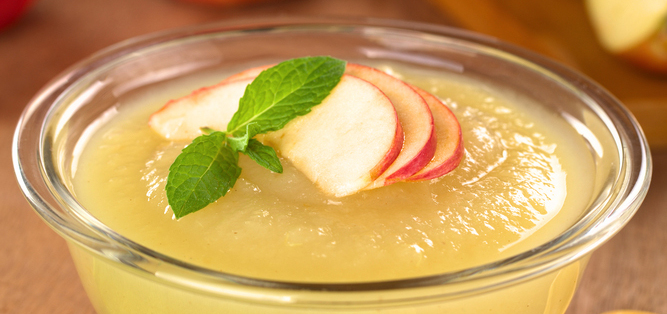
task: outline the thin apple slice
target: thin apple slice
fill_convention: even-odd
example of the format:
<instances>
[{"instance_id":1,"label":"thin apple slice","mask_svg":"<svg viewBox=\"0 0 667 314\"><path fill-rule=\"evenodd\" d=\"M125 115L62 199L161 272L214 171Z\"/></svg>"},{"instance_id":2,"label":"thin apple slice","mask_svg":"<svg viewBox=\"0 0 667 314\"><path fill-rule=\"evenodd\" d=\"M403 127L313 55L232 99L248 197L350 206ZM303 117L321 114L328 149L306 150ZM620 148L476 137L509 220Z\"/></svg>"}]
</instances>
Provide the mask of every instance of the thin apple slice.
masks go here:
<instances>
[{"instance_id":1,"label":"thin apple slice","mask_svg":"<svg viewBox=\"0 0 667 314\"><path fill-rule=\"evenodd\" d=\"M198 89L187 96L169 101L159 110L151 115L149 119L149 126L159 134L165 138L173 140L191 140L202 134L201 127L207 127L217 130L225 130L229 121L238 108L238 101L242 97L246 87L253 80L247 78L228 82L224 82L211 86Z\"/></svg>"},{"instance_id":2,"label":"thin apple slice","mask_svg":"<svg viewBox=\"0 0 667 314\"><path fill-rule=\"evenodd\" d=\"M427 165L434 155L436 147L436 136L432 114L425 100L409 85L390 75L370 67L348 63L346 69L346 74L352 75L365 80L376 86L387 95L395 107L404 133L403 147L399 155L391 166L372 183L366 189L376 188L407 179Z\"/></svg>"},{"instance_id":3,"label":"thin apple slice","mask_svg":"<svg viewBox=\"0 0 667 314\"><path fill-rule=\"evenodd\" d=\"M388 97L378 88L366 81L349 75L344 75L341 81L326 99L319 105L314 107L310 113L290 121L283 129L263 135L260 140L276 149L325 193L339 197L356 193L370 184L392 164L399 154L403 143L403 133L396 110Z\"/></svg>"},{"instance_id":4,"label":"thin apple slice","mask_svg":"<svg viewBox=\"0 0 667 314\"><path fill-rule=\"evenodd\" d=\"M437 143L433 159L422 169L410 177L405 181L416 181L433 179L444 175L455 169L459 164L463 157L464 151L461 128L459 122L449 108L436 97L429 93L419 88L412 86L424 99L428 105L432 113L434 121Z\"/></svg>"}]
</instances>

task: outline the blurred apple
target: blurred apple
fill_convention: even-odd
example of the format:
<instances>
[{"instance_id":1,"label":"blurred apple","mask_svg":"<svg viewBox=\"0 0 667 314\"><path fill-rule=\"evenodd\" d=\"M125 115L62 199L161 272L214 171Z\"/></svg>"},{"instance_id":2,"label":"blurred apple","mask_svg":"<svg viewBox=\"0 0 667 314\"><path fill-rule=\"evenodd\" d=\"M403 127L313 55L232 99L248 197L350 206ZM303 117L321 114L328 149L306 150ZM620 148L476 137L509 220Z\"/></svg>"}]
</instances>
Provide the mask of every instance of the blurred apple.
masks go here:
<instances>
[{"instance_id":1,"label":"blurred apple","mask_svg":"<svg viewBox=\"0 0 667 314\"><path fill-rule=\"evenodd\" d=\"M635 65L650 71L667 74L667 0L586 0L587 9L592 23L601 44L609 52L629 61Z\"/></svg>"},{"instance_id":2,"label":"blurred apple","mask_svg":"<svg viewBox=\"0 0 667 314\"><path fill-rule=\"evenodd\" d=\"M27 9L32 1L33 0L0 0L0 30L8 26L18 19Z\"/></svg>"}]
</instances>

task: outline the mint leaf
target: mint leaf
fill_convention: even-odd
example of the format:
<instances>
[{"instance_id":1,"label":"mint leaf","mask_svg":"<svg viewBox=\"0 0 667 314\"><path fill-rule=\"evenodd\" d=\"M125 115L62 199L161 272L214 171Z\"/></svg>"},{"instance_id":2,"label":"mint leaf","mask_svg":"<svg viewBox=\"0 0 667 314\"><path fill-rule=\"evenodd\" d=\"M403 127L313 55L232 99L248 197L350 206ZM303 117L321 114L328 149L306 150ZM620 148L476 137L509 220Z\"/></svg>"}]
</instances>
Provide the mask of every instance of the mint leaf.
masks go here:
<instances>
[{"instance_id":1,"label":"mint leaf","mask_svg":"<svg viewBox=\"0 0 667 314\"><path fill-rule=\"evenodd\" d=\"M282 173L283 169L279 159L275 151L272 147L264 145L259 141L254 139L250 139L247 148L244 153L260 165L274 172L278 173Z\"/></svg>"},{"instance_id":2,"label":"mint leaf","mask_svg":"<svg viewBox=\"0 0 667 314\"><path fill-rule=\"evenodd\" d=\"M257 134L278 130L295 117L308 113L312 107L320 103L338 83L345 70L346 62L329 57L306 57L286 61L264 71L254 79L252 83L248 85L243 96L240 100L238 109L228 124L227 132L236 136L242 136L246 125L254 122L258 127Z\"/></svg>"},{"instance_id":3,"label":"mint leaf","mask_svg":"<svg viewBox=\"0 0 667 314\"><path fill-rule=\"evenodd\" d=\"M221 132L212 132L214 133L197 137L191 144L187 146L171 165L165 189L169 203L176 218L180 218L190 213L203 208L226 194L234 185L241 172L241 168L238 165L238 154L225 144L226 133Z\"/></svg>"}]
</instances>

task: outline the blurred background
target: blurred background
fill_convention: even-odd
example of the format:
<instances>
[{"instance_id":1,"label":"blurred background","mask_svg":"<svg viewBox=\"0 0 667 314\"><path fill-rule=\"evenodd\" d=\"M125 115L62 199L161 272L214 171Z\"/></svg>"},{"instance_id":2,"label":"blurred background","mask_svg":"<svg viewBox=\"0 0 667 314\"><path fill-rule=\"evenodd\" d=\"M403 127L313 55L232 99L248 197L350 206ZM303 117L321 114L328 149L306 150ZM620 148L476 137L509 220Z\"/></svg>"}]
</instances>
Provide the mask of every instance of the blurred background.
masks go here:
<instances>
[{"instance_id":1,"label":"blurred background","mask_svg":"<svg viewBox=\"0 0 667 314\"><path fill-rule=\"evenodd\" d=\"M21 195L13 173L10 150L12 134L21 112L32 96L51 79L71 65L97 51L122 40L157 31L215 21L276 16L339 16L398 19L459 27L496 37L559 61L595 80L626 104L642 125L652 147L655 168L652 186L643 206L627 227L593 256L568 314L598 313L619 309L631 309L667 313L667 197L667 73L667 0L386 0L79 0L0 0L0 178L0 255L0 313L94 313L79 282L64 242L39 219Z\"/></svg>"}]
</instances>

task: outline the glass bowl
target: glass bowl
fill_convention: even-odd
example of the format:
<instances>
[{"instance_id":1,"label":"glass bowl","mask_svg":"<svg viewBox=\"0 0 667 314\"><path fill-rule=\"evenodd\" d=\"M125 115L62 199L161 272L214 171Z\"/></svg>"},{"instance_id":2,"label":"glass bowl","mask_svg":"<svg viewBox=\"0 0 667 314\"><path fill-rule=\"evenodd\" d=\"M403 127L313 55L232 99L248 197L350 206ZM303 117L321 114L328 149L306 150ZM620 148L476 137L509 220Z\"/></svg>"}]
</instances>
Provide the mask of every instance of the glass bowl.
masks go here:
<instances>
[{"instance_id":1,"label":"glass bowl","mask_svg":"<svg viewBox=\"0 0 667 314\"><path fill-rule=\"evenodd\" d=\"M530 52L482 35L447 27L397 21L294 18L229 22L192 27L132 39L108 48L73 66L45 86L28 105L18 125L13 142L13 156L15 171L24 194L38 214L67 241L81 279L95 309L100 313L376 313L563 313L571 299L590 253L620 230L637 210L648 189L651 171L649 150L642 131L630 113L612 96L594 82L558 64ZM69 181L79 138L86 136L85 129L110 108L123 105L117 100L132 91L176 78L223 69L240 69L306 55L328 55L347 60L386 61L449 72L487 82L534 100L559 116L585 140L589 149L581 152L595 160L594 191L588 207L579 220L547 243L503 260L454 272L424 277L376 282L334 283L307 283L264 280L209 270L166 256L132 241L95 219L74 198Z\"/></svg>"}]
</instances>

